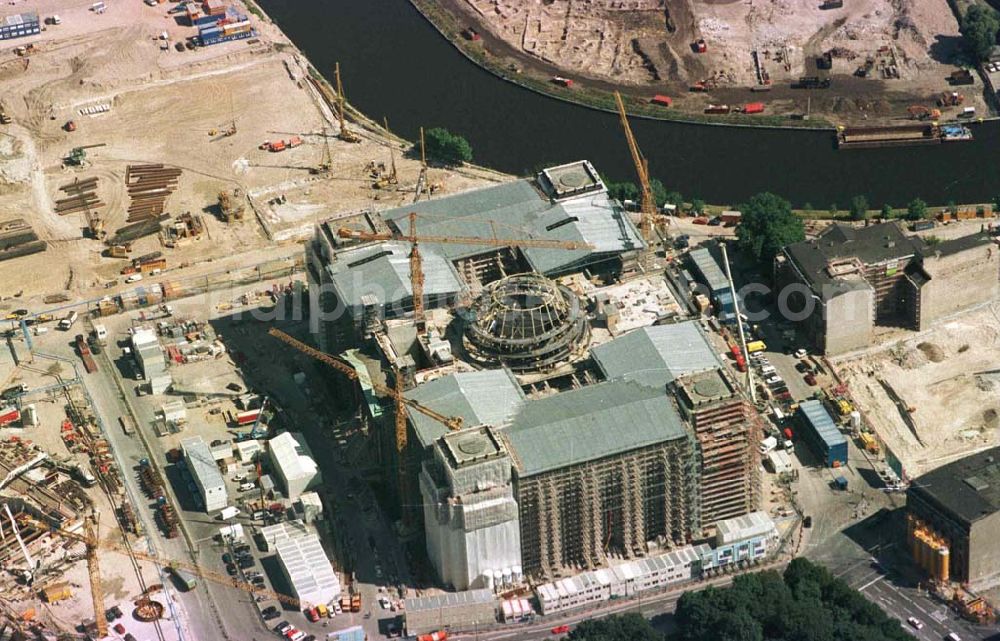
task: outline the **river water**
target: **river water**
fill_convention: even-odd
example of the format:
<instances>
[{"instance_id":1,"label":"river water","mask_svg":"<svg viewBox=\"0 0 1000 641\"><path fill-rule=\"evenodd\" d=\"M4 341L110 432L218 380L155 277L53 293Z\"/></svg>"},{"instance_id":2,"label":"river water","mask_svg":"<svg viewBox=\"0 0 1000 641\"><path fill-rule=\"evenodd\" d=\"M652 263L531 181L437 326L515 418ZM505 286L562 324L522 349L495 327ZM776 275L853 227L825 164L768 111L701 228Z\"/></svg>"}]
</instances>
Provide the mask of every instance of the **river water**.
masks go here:
<instances>
[{"instance_id":1,"label":"river water","mask_svg":"<svg viewBox=\"0 0 1000 641\"><path fill-rule=\"evenodd\" d=\"M415 141L419 127L442 126L469 139L477 162L510 173L527 174L539 166L585 158L613 179L633 179L634 171L617 116L549 98L497 78L466 59L405 0L258 0L272 18L323 73L332 76L334 61L340 61L347 100L376 121L386 116L393 131ZM773 191L800 205L807 203L822 209L835 203L845 209L853 195L864 194L874 208L887 202L900 208L916 196L933 204L987 202L1000 193L1000 120L973 126L975 140L922 147L837 151L832 132L724 127L633 119L633 130L650 167L650 173L687 197L718 203L736 203L759 191Z\"/></svg>"}]
</instances>

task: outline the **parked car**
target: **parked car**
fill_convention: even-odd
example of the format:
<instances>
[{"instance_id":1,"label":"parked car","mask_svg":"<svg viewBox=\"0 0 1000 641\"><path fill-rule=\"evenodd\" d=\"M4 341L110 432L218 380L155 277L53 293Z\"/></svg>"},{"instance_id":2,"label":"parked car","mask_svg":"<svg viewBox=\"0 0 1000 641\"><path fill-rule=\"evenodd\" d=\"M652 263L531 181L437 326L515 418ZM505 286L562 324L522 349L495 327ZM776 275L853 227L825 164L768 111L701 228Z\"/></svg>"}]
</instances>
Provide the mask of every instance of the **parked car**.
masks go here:
<instances>
[{"instance_id":1,"label":"parked car","mask_svg":"<svg viewBox=\"0 0 1000 641\"><path fill-rule=\"evenodd\" d=\"M125 634L126 630L123 624L119 623L114 626L114 631L120 635L121 635Z\"/></svg>"},{"instance_id":2,"label":"parked car","mask_svg":"<svg viewBox=\"0 0 1000 641\"><path fill-rule=\"evenodd\" d=\"M291 629L291 626L287 620L283 620L276 625L273 630L279 634L284 634L286 630Z\"/></svg>"},{"instance_id":3,"label":"parked car","mask_svg":"<svg viewBox=\"0 0 1000 641\"><path fill-rule=\"evenodd\" d=\"M262 611L262 615L265 620L270 620L279 616L280 616L280 612L273 606L270 607Z\"/></svg>"},{"instance_id":4,"label":"parked car","mask_svg":"<svg viewBox=\"0 0 1000 641\"><path fill-rule=\"evenodd\" d=\"M569 632L571 626L564 624L552 628L551 631L552 634L565 634Z\"/></svg>"},{"instance_id":5,"label":"parked car","mask_svg":"<svg viewBox=\"0 0 1000 641\"><path fill-rule=\"evenodd\" d=\"M803 348L799 348L793 353L794 357L798 359L802 359L806 357L808 352L807 351L807 350Z\"/></svg>"},{"instance_id":6,"label":"parked car","mask_svg":"<svg viewBox=\"0 0 1000 641\"><path fill-rule=\"evenodd\" d=\"M778 375L775 374L765 379L766 384L770 386L774 386L783 383L783 379Z\"/></svg>"},{"instance_id":7,"label":"parked car","mask_svg":"<svg viewBox=\"0 0 1000 641\"><path fill-rule=\"evenodd\" d=\"M908 617L907 622L913 628L918 630L923 629L924 625L921 621L916 618L911 616L912 617Z\"/></svg>"},{"instance_id":8,"label":"parked car","mask_svg":"<svg viewBox=\"0 0 1000 641\"><path fill-rule=\"evenodd\" d=\"M817 386L817 379L813 373L809 373L804 376L805 383L811 386Z\"/></svg>"}]
</instances>

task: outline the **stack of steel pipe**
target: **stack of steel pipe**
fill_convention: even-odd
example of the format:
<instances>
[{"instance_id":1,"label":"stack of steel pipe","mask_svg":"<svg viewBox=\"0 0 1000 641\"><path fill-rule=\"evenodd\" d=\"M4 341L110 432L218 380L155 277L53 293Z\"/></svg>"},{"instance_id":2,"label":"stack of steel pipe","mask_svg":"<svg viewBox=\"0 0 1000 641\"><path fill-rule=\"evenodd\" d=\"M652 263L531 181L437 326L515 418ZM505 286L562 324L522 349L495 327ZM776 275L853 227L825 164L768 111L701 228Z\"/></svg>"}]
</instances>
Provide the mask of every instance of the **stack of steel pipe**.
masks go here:
<instances>
[{"instance_id":1,"label":"stack of steel pipe","mask_svg":"<svg viewBox=\"0 0 1000 641\"><path fill-rule=\"evenodd\" d=\"M158 217L163 213L166 199L176 188L181 169L166 167L161 164L151 164L147 165L128 165L126 173L126 183L130 199L126 222L138 222Z\"/></svg>"},{"instance_id":2,"label":"stack of steel pipe","mask_svg":"<svg viewBox=\"0 0 1000 641\"><path fill-rule=\"evenodd\" d=\"M66 198L56 200L55 212L62 215L84 211L92 211L106 205L98 199L96 192L98 177L92 177L84 179L77 178L71 183L61 186L60 190L67 194Z\"/></svg>"}]
</instances>

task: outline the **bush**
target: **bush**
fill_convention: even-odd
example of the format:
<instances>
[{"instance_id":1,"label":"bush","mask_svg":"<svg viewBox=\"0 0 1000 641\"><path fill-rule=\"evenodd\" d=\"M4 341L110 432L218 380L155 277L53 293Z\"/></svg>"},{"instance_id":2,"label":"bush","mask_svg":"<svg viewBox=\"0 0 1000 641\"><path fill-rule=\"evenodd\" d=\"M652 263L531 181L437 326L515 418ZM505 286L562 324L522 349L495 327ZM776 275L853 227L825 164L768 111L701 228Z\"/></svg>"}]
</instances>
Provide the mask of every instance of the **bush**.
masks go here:
<instances>
[{"instance_id":1,"label":"bush","mask_svg":"<svg viewBox=\"0 0 1000 641\"><path fill-rule=\"evenodd\" d=\"M455 165L472 160L472 150L467 140L461 136L453 134L444 128L433 128L425 132L425 150L427 157L447 165Z\"/></svg>"}]
</instances>

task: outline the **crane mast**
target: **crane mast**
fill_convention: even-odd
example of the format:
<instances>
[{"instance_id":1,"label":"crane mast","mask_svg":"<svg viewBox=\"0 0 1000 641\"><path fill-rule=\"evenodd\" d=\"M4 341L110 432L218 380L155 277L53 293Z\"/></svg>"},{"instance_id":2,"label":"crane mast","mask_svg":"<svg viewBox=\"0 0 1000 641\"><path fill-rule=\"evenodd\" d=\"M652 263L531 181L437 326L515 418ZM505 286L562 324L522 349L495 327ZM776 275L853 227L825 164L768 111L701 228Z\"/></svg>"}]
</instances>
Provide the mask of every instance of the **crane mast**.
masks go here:
<instances>
[{"instance_id":1,"label":"crane mast","mask_svg":"<svg viewBox=\"0 0 1000 641\"><path fill-rule=\"evenodd\" d=\"M640 187L641 197L641 208L640 231L644 241L648 243L653 240L655 220L657 216L656 205L649 178L648 161L642 154L635 139L628 120L623 100L619 92L615 92L615 98L621 122L635 167Z\"/></svg>"}]
</instances>

